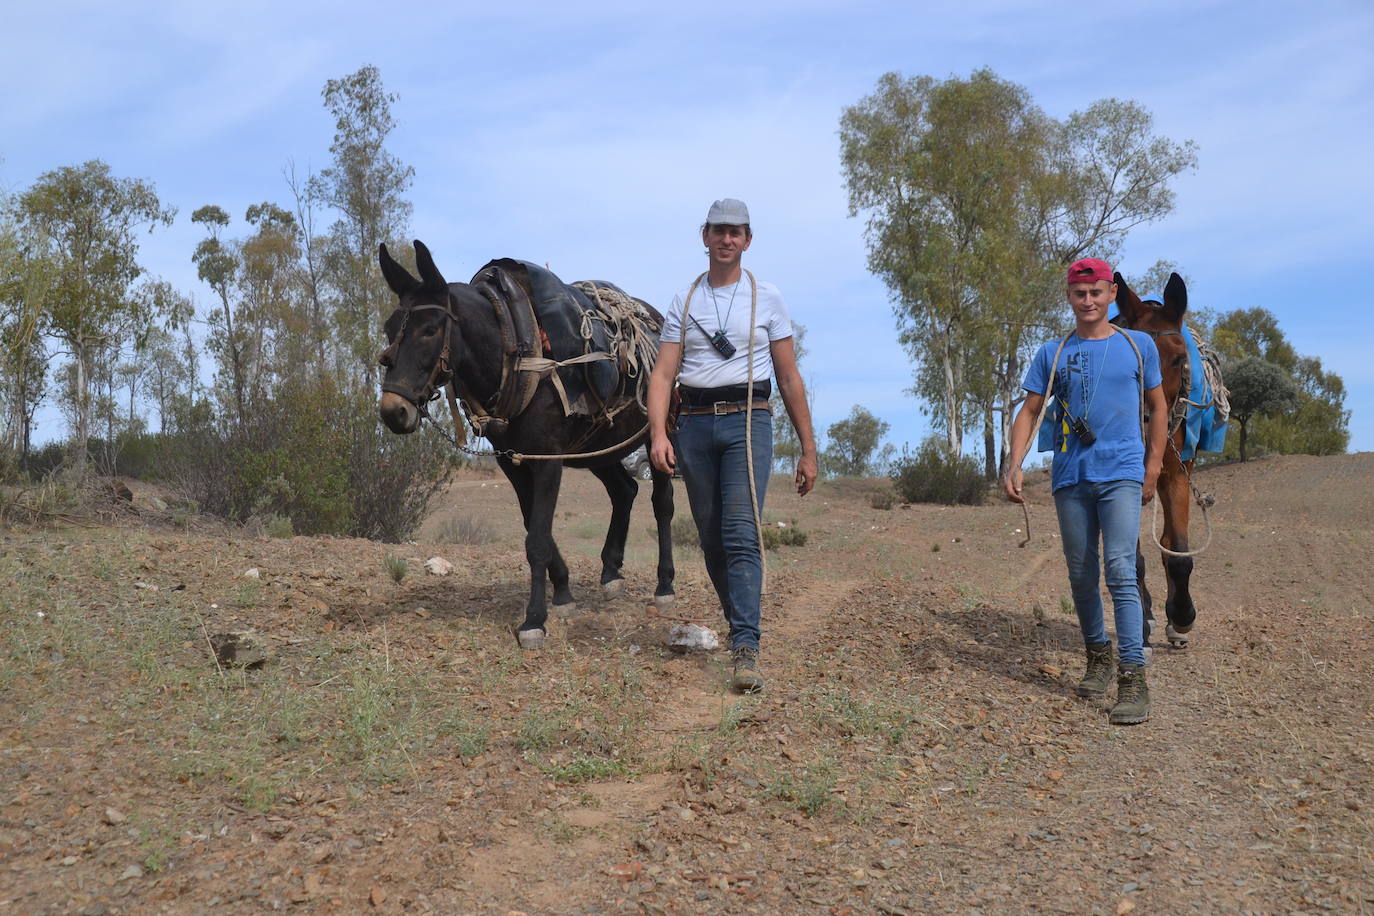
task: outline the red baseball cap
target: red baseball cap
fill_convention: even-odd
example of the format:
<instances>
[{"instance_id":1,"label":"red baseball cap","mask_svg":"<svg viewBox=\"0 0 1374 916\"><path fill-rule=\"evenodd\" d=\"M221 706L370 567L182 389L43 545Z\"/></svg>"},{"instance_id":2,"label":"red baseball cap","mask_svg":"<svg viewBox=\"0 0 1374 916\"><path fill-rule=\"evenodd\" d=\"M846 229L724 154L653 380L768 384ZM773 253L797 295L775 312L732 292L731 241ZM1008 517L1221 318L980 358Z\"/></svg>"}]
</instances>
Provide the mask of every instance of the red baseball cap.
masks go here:
<instances>
[{"instance_id":1,"label":"red baseball cap","mask_svg":"<svg viewBox=\"0 0 1374 916\"><path fill-rule=\"evenodd\" d=\"M1104 280L1110 283L1114 282L1113 268L1104 260L1093 258L1083 258L1070 265L1067 272L1067 283L1076 283L1080 282L1093 283L1099 280Z\"/></svg>"}]
</instances>

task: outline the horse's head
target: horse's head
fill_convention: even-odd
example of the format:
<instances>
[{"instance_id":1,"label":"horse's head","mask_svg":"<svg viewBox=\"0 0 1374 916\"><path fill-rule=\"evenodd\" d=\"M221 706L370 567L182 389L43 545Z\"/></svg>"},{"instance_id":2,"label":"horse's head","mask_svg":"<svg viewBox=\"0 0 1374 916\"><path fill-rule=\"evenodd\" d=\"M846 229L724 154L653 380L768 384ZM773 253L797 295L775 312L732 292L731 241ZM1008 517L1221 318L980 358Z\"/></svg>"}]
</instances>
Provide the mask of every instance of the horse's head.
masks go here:
<instances>
[{"instance_id":1,"label":"horse's head","mask_svg":"<svg viewBox=\"0 0 1374 916\"><path fill-rule=\"evenodd\" d=\"M1116 301L1120 315L1114 320L1119 326L1144 332L1152 336L1159 354L1164 393L1167 402L1172 404L1180 393L1183 369L1189 357L1182 329L1183 318L1187 305L1187 292L1185 283L1177 273L1171 273L1163 294L1163 304L1152 300L1142 301L1118 272L1114 278L1118 289Z\"/></svg>"},{"instance_id":2,"label":"horse's head","mask_svg":"<svg viewBox=\"0 0 1374 916\"><path fill-rule=\"evenodd\" d=\"M436 267L427 247L417 239L414 243L419 280L391 257L384 243L379 248L380 268L390 288L399 298L399 304L384 324L388 345L378 359L385 369L379 411L382 419L393 432L403 434L414 432L419 426L422 406L434 397L451 376L451 351L456 342L457 326L448 285Z\"/></svg>"}]
</instances>

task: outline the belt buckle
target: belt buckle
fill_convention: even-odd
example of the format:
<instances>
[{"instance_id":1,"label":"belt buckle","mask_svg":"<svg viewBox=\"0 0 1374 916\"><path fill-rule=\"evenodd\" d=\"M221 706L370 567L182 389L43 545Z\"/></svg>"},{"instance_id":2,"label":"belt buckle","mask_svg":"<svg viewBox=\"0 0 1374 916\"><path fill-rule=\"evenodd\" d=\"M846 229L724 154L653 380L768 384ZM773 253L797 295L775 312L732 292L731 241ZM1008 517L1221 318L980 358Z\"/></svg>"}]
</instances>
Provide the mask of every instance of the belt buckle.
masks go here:
<instances>
[{"instance_id":1,"label":"belt buckle","mask_svg":"<svg viewBox=\"0 0 1374 916\"><path fill-rule=\"evenodd\" d=\"M733 406L733 402L727 401L717 401L713 403L713 416L721 416L729 414L731 411L728 409Z\"/></svg>"}]
</instances>

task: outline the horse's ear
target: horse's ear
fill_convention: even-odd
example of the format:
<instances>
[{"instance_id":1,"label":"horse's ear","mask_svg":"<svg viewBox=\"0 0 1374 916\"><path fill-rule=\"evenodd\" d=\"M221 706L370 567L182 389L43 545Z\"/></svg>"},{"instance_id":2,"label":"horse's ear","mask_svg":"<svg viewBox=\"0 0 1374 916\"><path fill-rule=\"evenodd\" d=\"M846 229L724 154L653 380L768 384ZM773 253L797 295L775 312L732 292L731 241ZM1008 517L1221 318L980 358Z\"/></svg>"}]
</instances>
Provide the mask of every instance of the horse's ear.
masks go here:
<instances>
[{"instance_id":1,"label":"horse's ear","mask_svg":"<svg viewBox=\"0 0 1374 916\"><path fill-rule=\"evenodd\" d=\"M416 254L416 262L423 284L428 288L440 290L447 290L448 284L437 268L427 247L418 239L413 242Z\"/></svg>"},{"instance_id":2,"label":"horse's ear","mask_svg":"<svg viewBox=\"0 0 1374 916\"><path fill-rule=\"evenodd\" d=\"M1181 320L1187 306L1187 291L1185 283L1178 273L1171 273L1164 291L1164 310L1169 317L1175 320Z\"/></svg>"},{"instance_id":3,"label":"horse's ear","mask_svg":"<svg viewBox=\"0 0 1374 916\"><path fill-rule=\"evenodd\" d=\"M391 290L399 296L419 289L421 285L406 269L391 257L384 243L379 245L379 262L382 273Z\"/></svg>"},{"instance_id":4,"label":"horse's ear","mask_svg":"<svg viewBox=\"0 0 1374 916\"><path fill-rule=\"evenodd\" d=\"M1124 325L1133 328L1140 317L1143 306L1140 299L1129 286L1120 272L1114 272L1114 282L1117 287L1116 303Z\"/></svg>"}]
</instances>

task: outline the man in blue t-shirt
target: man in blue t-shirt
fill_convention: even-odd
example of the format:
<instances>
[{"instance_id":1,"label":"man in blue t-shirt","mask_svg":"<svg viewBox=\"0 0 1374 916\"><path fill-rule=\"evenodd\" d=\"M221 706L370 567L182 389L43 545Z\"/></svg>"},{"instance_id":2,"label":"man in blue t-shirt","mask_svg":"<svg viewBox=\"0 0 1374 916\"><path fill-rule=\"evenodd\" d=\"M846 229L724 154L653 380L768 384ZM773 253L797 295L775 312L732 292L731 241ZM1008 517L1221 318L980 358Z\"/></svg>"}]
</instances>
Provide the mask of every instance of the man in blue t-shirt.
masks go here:
<instances>
[{"instance_id":1,"label":"man in blue t-shirt","mask_svg":"<svg viewBox=\"0 0 1374 916\"><path fill-rule=\"evenodd\" d=\"M1117 328L1108 322L1108 308L1118 293L1110 264L1091 257L1071 264L1067 276L1067 298L1077 320L1074 333L1041 346L1024 379L1025 401L1013 424L1010 469L1002 485L1010 501L1023 503L1021 467L1041 419L1048 411L1053 425L1052 486L1075 607L1086 647L1087 671L1075 690L1081 697L1103 697L1113 677L1112 648L1105 629L1099 582L1099 536L1105 561L1105 580L1112 597L1118 647L1117 700L1109 715L1112 724L1137 724L1149 718L1150 700L1144 673L1143 616L1136 575L1136 559L1141 507L1153 497L1162 462L1168 419L1157 350L1149 334ZM1148 443L1142 437L1142 409L1149 411Z\"/></svg>"}]
</instances>

